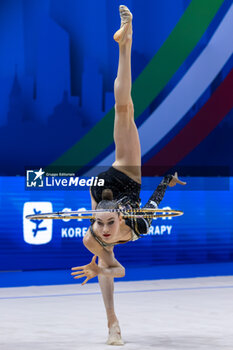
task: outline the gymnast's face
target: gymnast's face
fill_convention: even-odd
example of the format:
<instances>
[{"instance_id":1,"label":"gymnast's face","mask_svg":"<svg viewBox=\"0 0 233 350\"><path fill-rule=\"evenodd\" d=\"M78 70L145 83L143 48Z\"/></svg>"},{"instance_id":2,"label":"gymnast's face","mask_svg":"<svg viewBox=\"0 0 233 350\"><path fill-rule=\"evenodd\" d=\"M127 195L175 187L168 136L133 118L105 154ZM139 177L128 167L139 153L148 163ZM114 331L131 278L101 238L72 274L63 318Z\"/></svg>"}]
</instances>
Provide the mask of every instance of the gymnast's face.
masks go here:
<instances>
[{"instance_id":1,"label":"gymnast's face","mask_svg":"<svg viewBox=\"0 0 233 350\"><path fill-rule=\"evenodd\" d=\"M118 239L118 234L120 226L122 219L117 213L109 213L105 212L107 213L100 213L96 214L95 229L96 234L103 240L107 242L107 243L111 243L117 241Z\"/></svg>"}]
</instances>

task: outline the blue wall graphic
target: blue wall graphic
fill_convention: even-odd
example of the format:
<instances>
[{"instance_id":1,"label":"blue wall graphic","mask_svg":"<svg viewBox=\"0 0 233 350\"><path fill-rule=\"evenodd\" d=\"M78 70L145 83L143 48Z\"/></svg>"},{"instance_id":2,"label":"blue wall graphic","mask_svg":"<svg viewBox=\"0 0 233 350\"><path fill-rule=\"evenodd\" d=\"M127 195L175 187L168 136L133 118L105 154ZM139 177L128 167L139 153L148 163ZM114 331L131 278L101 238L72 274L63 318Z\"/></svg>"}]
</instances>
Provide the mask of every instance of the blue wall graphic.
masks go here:
<instances>
[{"instance_id":1,"label":"blue wall graphic","mask_svg":"<svg viewBox=\"0 0 233 350\"><path fill-rule=\"evenodd\" d=\"M5 151L0 153L0 175L24 175L25 167L36 165L47 165L68 149L84 135L114 104L113 85L117 70L118 48L112 37L120 22L118 8L120 2L72 0L68 2L61 0L2 0L0 4L0 45L1 49L0 64L0 147ZM137 77L167 37L190 2L190 0L180 0L175 3L170 0L160 3L150 0L145 8L138 0L125 1L134 13L134 38L132 60L133 80Z\"/></svg>"}]
</instances>

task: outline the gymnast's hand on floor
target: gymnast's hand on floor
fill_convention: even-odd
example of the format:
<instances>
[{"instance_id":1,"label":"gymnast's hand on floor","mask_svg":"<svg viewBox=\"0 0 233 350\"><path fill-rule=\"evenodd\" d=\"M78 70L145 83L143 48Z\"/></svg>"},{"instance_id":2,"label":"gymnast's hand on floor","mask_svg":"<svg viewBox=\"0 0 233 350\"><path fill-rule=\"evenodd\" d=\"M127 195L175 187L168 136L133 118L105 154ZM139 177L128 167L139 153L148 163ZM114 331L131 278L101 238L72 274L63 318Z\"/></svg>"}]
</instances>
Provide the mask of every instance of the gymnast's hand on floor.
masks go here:
<instances>
[{"instance_id":1,"label":"gymnast's hand on floor","mask_svg":"<svg viewBox=\"0 0 233 350\"><path fill-rule=\"evenodd\" d=\"M180 180L179 180L177 172L174 173L176 174L174 174L172 179L168 185L170 187L172 187L176 185L177 183L182 185L186 185L186 182L184 182Z\"/></svg>"},{"instance_id":2,"label":"gymnast's hand on floor","mask_svg":"<svg viewBox=\"0 0 233 350\"><path fill-rule=\"evenodd\" d=\"M70 274L74 276L75 276L74 279L78 279L84 277L86 277L85 281L81 284L83 285L92 278L96 277L99 273L99 268L97 264L96 265L96 260L97 256L95 255L92 259L92 260L89 264L77 267L74 267L70 270L77 271L78 269L78 272L74 272Z\"/></svg>"}]
</instances>

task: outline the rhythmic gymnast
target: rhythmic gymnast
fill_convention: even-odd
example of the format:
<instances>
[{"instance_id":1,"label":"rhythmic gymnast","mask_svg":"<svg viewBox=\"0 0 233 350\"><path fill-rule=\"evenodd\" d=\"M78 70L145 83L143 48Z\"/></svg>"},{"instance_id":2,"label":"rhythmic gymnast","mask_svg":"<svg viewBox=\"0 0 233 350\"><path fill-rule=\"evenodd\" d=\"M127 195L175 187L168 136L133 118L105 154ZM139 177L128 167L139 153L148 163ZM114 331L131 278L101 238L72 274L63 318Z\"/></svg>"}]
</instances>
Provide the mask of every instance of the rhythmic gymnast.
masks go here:
<instances>
[{"instance_id":1,"label":"rhythmic gymnast","mask_svg":"<svg viewBox=\"0 0 233 350\"><path fill-rule=\"evenodd\" d=\"M115 106L114 136L115 148L115 160L111 167L97 176L105 180L104 187L92 186L90 190L92 209L135 208L139 208L140 201L141 177L141 152L138 132L134 120L134 109L131 94L131 57L132 35L132 14L126 6L121 5L119 9L121 21L121 27L114 35L114 39L119 45L119 60L117 77L114 84ZM151 223L152 219L148 218L129 218L123 219L122 215L118 213L103 212L105 213L97 213L83 240L85 246L94 256L88 265L71 268L74 272L71 273L75 279L86 277L82 285L97 275L106 310L109 332L107 344L112 345L123 345L119 323L114 308L114 300L113 296L114 288L114 278L125 276L125 269L116 259L114 255L113 249L116 244L120 244L136 240L143 234L147 234ZM176 173L174 176L170 175L165 176L144 207L145 208L157 208L163 197L166 190L167 186L173 187L177 184L185 185L185 183L179 180ZM98 265L95 263L98 255Z\"/></svg>"}]
</instances>

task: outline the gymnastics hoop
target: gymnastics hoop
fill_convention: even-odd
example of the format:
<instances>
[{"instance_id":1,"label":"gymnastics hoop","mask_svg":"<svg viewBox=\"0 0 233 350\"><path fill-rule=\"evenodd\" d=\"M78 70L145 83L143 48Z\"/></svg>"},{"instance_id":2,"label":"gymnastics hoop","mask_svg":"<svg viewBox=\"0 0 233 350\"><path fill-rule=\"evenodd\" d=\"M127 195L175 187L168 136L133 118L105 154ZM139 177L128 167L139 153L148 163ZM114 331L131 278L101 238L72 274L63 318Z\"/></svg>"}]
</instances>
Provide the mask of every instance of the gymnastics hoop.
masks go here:
<instances>
[{"instance_id":1,"label":"gymnastics hoop","mask_svg":"<svg viewBox=\"0 0 233 350\"><path fill-rule=\"evenodd\" d=\"M153 218L151 219L180 216L185 213L179 210L167 209L141 208L135 209L125 209L102 209L92 210L78 211L62 212L44 213L28 215L25 217L30 220L59 219L57 220L68 219L95 219L95 213L112 212L119 212L123 214L123 218L127 218L132 217L136 218L138 217Z\"/></svg>"}]
</instances>

